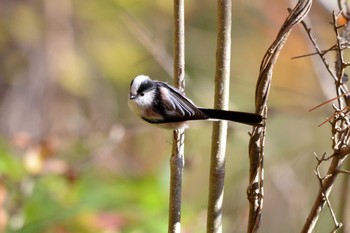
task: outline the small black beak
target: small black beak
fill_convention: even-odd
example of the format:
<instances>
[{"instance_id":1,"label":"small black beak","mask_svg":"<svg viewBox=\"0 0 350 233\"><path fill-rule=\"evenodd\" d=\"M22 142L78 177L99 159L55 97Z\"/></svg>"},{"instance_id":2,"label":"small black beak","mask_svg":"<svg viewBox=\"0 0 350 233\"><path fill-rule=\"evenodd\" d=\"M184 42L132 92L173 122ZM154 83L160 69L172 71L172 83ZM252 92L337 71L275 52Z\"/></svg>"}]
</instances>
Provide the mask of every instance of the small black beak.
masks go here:
<instances>
[{"instance_id":1,"label":"small black beak","mask_svg":"<svg viewBox=\"0 0 350 233\"><path fill-rule=\"evenodd\" d=\"M130 95L129 99L132 100L136 98L136 95Z\"/></svg>"}]
</instances>

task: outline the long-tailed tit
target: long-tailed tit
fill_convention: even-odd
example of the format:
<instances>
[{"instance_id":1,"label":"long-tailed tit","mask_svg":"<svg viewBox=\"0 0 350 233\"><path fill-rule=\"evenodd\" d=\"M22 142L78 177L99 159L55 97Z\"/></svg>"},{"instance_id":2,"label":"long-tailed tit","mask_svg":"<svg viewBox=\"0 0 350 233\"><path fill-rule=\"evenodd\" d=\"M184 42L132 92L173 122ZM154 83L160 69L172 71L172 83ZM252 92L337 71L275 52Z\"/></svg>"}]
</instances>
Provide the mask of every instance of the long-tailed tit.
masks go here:
<instances>
[{"instance_id":1,"label":"long-tailed tit","mask_svg":"<svg viewBox=\"0 0 350 233\"><path fill-rule=\"evenodd\" d=\"M128 104L131 110L144 120L147 122L163 128L175 129L187 127L186 121L193 120L201 120L212 119L233 121L250 125L258 125L262 120L262 116L252 113L211 109L197 107L193 102L182 94L181 94L179 90L163 82L152 80L147 76L143 75L139 75L133 79L130 85L129 99Z\"/></svg>"}]
</instances>

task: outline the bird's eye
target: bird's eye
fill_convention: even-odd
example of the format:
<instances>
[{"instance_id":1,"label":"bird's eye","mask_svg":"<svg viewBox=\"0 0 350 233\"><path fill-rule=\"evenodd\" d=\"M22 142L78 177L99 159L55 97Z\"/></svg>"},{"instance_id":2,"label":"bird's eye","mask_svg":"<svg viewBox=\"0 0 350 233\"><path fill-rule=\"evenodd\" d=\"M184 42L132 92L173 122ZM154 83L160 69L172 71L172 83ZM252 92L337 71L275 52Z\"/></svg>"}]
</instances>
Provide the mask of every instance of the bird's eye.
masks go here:
<instances>
[{"instance_id":1,"label":"bird's eye","mask_svg":"<svg viewBox=\"0 0 350 233\"><path fill-rule=\"evenodd\" d=\"M143 96L144 96L144 93L142 92L138 95Z\"/></svg>"}]
</instances>

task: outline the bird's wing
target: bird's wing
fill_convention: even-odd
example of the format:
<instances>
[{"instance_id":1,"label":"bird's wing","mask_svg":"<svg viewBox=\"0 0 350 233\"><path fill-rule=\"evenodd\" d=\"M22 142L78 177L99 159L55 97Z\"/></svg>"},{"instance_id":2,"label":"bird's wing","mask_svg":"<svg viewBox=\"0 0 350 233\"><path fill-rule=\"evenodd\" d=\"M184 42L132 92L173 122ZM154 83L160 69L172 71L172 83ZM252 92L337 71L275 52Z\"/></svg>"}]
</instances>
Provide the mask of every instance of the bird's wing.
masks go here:
<instances>
[{"instance_id":1,"label":"bird's wing","mask_svg":"<svg viewBox=\"0 0 350 233\"><path fill-rule=\"evenodd\" d=\"M183 95L181 94L179 90L165 83L159 81L159 85L164 88L159 89L162 91L166 91L169 93L163 93L165 94L161 96L169 99L163 99L163 103L165 103L165 110L167 115L170 116L170 120L175 121L193 120L198 119L207 119L208 117L207 115L197 108L193 102L189 99Z\"/></svg>"}]
</instances>

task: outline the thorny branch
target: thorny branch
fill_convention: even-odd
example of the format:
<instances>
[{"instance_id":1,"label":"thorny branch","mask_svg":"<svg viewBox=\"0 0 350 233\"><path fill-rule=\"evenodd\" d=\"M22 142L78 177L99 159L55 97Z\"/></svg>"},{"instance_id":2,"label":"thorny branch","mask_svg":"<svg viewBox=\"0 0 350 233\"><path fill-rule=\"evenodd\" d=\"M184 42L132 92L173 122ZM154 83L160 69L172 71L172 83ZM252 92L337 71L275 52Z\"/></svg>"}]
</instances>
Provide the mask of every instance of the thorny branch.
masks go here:
<instances>
[{"instance_id":1,"label":"thorny branch","mask_svg":"<svg viewBox=\"0 0 350 233\"><path fill-rule=\"evenodd\" d=\"M328 207L334 223L336 224L331 232L334 232L342 227L342 223L339 223L337 220L334 212L328 197L326 194L326 193L325 189L323 185L323 181L328 178L329 178L330 175L328 175L324 177L322 177L320 172L319 169L321 165L324 161L328 161L329 159L333 157L333 155L326 158L326 154L324 153L320 160L315 153L315 157L317 161L317 165L314 172L315 172L317 179L318 179L320 188L322 191L323 198L324 198L326 202Z\"/></svg>"},{"instance_id":2,"label":"thorny branch","mask_svg":"<svg viewBox=\"0 0 350 233\"><path fill-rule=\"evenodd\" d=\"M332 138L332 144L333 154L327 157L325 153L320 159L315 155L317 162L315 173L320 185L319 191L309 215L305 223L301 232L313 232L320 214L326 203L331 214L334 226L331 232L335 232L342 227L342 223L337 220L335 213L329 200L329 196L337 176L340 173L349 174L348 171L340 169L344 162L350 152L350 123L348 114L349 112L349 92L346 83L347 79L346 78L345 70L349 63L344 60L344 50L350 47L348 37L350 28L349 24L342 26L337 26L337 19L340 14L333 13L333 20L332 24L336 39L336 44L326 51L322 51L318 46L315 39L311 34L311 30L304 21L302 23L316 51L334 81L337 94L339 98L336 98L338 104L333 106L335 113L330 119L329 122L331 126ZM331 51L336 51L334 67L331 67L330 63L325 59L325 54ZM330 164L327 173L322 177L319 170L320 166L326 162L330 160Z\"/></svg>"}]
</instances>

